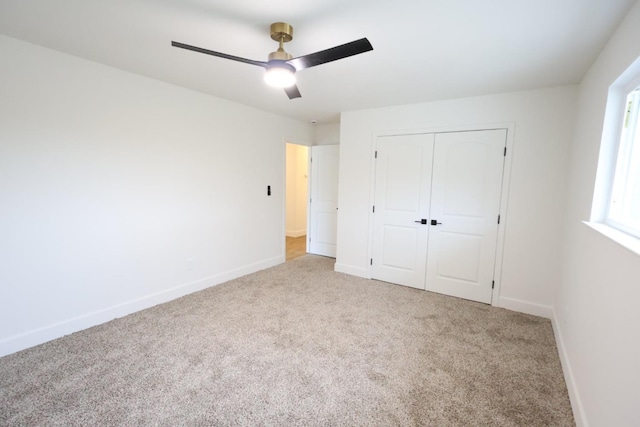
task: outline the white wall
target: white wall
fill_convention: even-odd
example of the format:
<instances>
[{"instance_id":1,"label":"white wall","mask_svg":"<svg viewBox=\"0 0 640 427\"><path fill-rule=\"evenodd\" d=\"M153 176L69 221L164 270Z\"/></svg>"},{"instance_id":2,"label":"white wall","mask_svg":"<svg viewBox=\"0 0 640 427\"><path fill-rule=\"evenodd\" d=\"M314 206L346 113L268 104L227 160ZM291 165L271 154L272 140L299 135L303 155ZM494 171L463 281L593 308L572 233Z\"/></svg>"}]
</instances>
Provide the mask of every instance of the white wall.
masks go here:
<instances>
[{"instance_id":1,"label":"white wall","mask_svg":"<svg viewBox=\"0 0 640 427\"><path fill-rule=\"evenodd\" d=\"M340 143L340 123L329 123L325 124L319 124L315 125L315 136L314 145L336 145Z\"/></svg>"},{"instance_id":2,"label":"white wall","mask_svg":"<svg viewBox=\"0 0 640 427\"><path fill-rule=\"evenodd\" d=\"M307 228L308 184L308 147L296 144L286 143L286 226L285 231L287 237L298 237L306 235Z\"/></svg>"},{"instance_id":3,"label":"white wall","mask_svg":"<svg viewBox=\"0 0 640 427\"><path fill-rule=\"evenodd\" d=\"M1 36L0 38L0 223L0 355L8 353L284 261L284 224L285 140L312 141L312 126ZM267 197L267 184L272 186L273 196Z\"/></svg>"},{"instance_id":4,"label":"white wall","mask_svg":"<svg viewBox=\"0 0 640 427\"><path fill-rule=\"evenodd\" d=\"M578 425L601 426L637 426L640 419L640 341L640 257L606 238L580 221L589 220L600 147L608 88L616 79L640 54L640 3L636 3L598 58L580 85L575 132L571 153L563 269L563 275L555 301L555 326L568 384Z\"/></svg>"},{"instance_id":5,"label":"white wall","mask_svg":"<svg viewBox=\"0 0 640 427\"><path fill-rule=\"evenodd\" d=\"M563 209L565 197L567 153L573 127L576 86L547 89L359 111L346 112L341 115L340 174L337 260L336 270L369 278L369 223L371 204L373 135L378 132L468 125L472 126L496 123L511 123L515 125L514 146L512 152L510 187L505 227L506 233L499 304L504 307L550 317L552 300L560 275L560 263Z\"/></svg>"}]
</instances>

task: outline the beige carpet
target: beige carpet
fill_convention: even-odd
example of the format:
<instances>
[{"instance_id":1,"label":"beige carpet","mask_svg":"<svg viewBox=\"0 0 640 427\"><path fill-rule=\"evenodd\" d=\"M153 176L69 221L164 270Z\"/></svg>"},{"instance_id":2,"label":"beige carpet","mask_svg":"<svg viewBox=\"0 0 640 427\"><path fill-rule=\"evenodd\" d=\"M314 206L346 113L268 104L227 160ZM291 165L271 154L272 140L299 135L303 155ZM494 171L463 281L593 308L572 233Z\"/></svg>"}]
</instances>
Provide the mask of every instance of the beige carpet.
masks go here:
<instances>
[{"instance_id":1,"label":"beige carpet","mask_svg":"<svg viewBox=\"0 0 640 427\"><path fill-rule=\"evenodd\" d=\"M333 259L307 256L0 359L0 426L238 426L249 425L352 426L373 425L382 426L571 426L574 422L549 320L436 294L332 272Z\"/></svg>"}]
</instances>

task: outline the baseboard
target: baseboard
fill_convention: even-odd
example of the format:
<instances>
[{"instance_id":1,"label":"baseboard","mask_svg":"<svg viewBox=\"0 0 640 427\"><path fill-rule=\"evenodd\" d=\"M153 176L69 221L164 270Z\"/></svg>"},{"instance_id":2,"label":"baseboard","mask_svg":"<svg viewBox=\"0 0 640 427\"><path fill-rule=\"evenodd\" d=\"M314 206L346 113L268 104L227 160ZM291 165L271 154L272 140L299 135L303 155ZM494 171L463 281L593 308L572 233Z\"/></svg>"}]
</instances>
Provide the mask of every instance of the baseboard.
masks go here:
<instances>
[{"instance_id":1,"label":"baseboard","mask_svg":"<svg viewBox=\"0 0 640 427\"><path fill-rule=\"evenodd\" d=\"M285 232L285 236L287 237L291 237L295 238L304 236L307 232L306 229L302 229L304 230L286 230Z\"/></svg>"},{"instance_id":2,"label":"baseboard","mask_svg":"<svg viewBox=\"0 0 640 427\"><path fill-rule=\"evenodd\" d=\"M573 413L577 427L588 427L587 419L574 377L572 368L568 356L561 329L560 324L557 318L555 310L552 310L552 317L551 319L557 347L566 384Z\"/></svg>"},{"instance_id":3,"label":"baseboard","mask_svg":"<svg viewBox=\"0 0 640 427\"><path fill-rule=\"evenodd\" d=\"M364 268L356 267L349 265L341 264L336 262L334 269L334 271L351 275L355 276L369 279L370 278L368 269Z\"/></svg>"},{"instance_id":4,"label":"baseboard","mask_svg":"<svg viewBox=\"0 0 640 427\"><path fill-rule=\"evenodd\" d=\"M1 340L0 341L0 357L62 337L66 335L122 317L178 298L231 280L252 273L281 264L285 261L285 255L276 257L245 266L219 274L211 276L187 283L133 300L68 319Z\"/></svg>"},{"instance_id":5,"label":"baseboard","mask_svg":"<svg viewBox=\"0 0 640 427\"><path fill-rule=\"evenodd\" d=\"M499 297L499 307L515 311L533 315L546 318L551 319L553 315L553 307L544 305L506 297Z\"/></svg>"}]
</instances>

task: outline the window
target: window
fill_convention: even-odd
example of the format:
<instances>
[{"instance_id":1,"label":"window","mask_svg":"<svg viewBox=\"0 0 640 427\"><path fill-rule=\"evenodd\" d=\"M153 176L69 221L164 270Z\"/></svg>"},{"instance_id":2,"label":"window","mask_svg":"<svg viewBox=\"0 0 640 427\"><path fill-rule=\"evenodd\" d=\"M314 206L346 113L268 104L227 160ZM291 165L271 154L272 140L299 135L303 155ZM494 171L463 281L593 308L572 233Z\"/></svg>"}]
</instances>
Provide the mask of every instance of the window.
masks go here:
<instances>
[{"instance_id":1,"label":"window","mask_svg":"<svg viewBox=\"0 0 640 427\"><path fill-rule=\"evenodd\" d=\"M586 225L640 256L640 56L609 86L603 124L598 166L593 196L591 213L589 221L583 221Z\"/></svg>"},{"instance_id":2,"label":"window","mask_svg":"<svg viewBox=\"0 0 640 427\"><path fill-rule=\"evenodd\" d=\"M640 238L640 87L635 87L627 93L621 128L614 176L605 223L612 227L636 237Z\"/></svg>"}]
</instances>

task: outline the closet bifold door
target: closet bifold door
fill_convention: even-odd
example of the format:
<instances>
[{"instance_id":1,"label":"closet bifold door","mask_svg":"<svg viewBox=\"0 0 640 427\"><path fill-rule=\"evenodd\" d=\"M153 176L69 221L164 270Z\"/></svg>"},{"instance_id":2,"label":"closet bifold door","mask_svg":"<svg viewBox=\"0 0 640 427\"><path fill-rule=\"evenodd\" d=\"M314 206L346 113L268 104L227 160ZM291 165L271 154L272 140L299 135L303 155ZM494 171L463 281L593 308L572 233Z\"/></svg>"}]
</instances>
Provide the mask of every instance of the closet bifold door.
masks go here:
<instances>
[{"instance_id":1,"label":"closet bifold door","mask_svg":"<svg viewBox=\"0 0 640 427\"><path fill-rule=\"evenodd\" d=\"M372 278L486 303L491 303L493 286L504 163L504 149L506 142L506 129L411 135L385 136L377 137L374 192L371 274Z\"/></svg>"}]
</instances>

